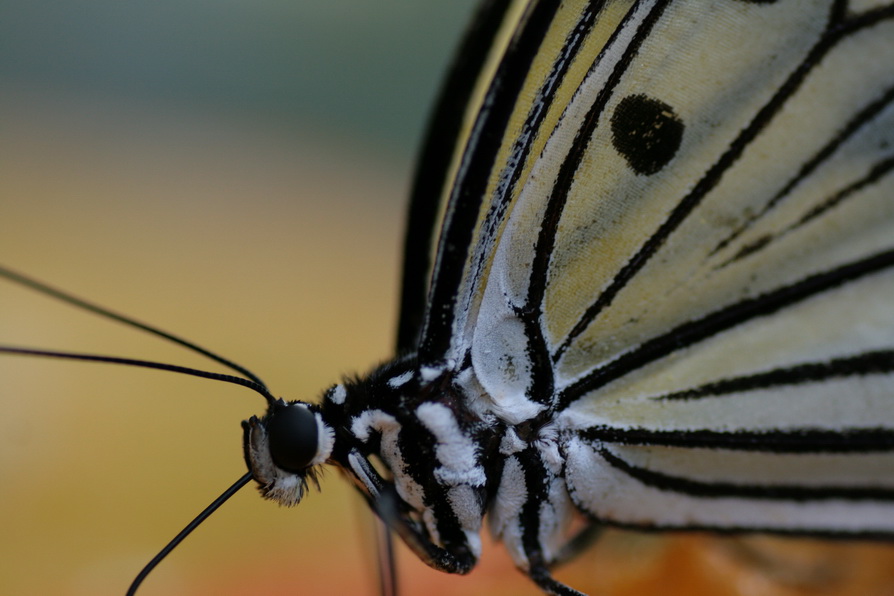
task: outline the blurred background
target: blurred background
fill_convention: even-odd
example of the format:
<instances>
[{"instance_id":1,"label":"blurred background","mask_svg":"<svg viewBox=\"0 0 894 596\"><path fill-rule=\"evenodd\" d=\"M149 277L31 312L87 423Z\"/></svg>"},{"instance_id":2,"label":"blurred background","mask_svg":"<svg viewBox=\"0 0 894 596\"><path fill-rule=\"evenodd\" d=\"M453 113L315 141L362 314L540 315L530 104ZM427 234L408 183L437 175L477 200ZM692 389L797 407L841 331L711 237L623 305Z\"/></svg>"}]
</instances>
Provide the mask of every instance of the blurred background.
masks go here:
<instances>
[{"instance_id":1,"label":"blurred background","mask_svg":"<svg viewBox=\"0 0 894 596\"><path fill-rule=\"evenodd\" d=\"M343 375L363 372L391 355L404 205L413 159L429 106L475 2L247 0L66 0L0 1L0 263L188 338L253 369L279 396L312 400ZM0 369L0 594L121 594L142 566L201 509L244 472L239 421L263 411L263 400L244 389L178 375L112 366L1 356ZM294 510L279 509L247 487L210 519L152 574L140 594L375 594L370 514L336 473L325 476L322 494L313 493ZM808 587L877 586L891 586L883 549L869 545L800 544L800 548L691 536L669 539L612 531L609 538L559 576L594 593L800 594ZM0 281L0 343L158 360L202 368L215 367L188 352ZM465 579L432 572L403 551L399 554L405 594L537 594L497 547L488 546L482 566Z\"/></svg>"}]
</instances>

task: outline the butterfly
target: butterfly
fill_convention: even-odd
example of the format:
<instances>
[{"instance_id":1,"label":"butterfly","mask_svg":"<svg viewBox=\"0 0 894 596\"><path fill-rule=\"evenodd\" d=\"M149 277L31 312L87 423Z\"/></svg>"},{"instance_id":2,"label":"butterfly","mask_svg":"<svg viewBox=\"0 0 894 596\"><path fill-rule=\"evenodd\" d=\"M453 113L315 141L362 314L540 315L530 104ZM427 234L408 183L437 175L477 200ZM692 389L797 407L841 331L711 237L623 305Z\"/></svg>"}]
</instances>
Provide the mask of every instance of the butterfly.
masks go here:
<instances>
[{"instance_id":1,"label":"butterfly","mask_svg":"<svg viewBox=\"0 0 894 596\"><path fill-rule=\"evenodd\" d=\"M266 415L245 421L245 458L263 496L289 506L299 503L325 464L339 467L375 510L423 561L443 571L466 573L478 563L485 520L521 570L548 594L578 594L552 577L551 567L578 554L607 525L655 530L703 530L891 539L894 448L894 310L889 306L894 260L894 142L894 6L883 3L727 2L489 2L483 5L451 75L426 143L410 207L397 357L371 373L330 387L320 403L270 401Z\"/></svg>"}]
</instances>

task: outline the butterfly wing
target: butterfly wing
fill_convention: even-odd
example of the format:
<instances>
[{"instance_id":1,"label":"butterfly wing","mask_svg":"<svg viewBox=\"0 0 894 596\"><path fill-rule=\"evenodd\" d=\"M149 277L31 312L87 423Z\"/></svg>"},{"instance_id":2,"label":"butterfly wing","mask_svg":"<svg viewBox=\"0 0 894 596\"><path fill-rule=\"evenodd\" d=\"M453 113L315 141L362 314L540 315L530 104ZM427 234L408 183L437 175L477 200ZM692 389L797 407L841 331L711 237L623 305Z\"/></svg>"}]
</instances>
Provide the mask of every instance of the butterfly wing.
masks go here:
<instances>
[{"instance_id":1,"label":"butterfly wing","mask_svg":"<svg viewBox=\"0 0 894 596\"><path fill-rule=\"evenodd\" d=\"M402 289L397 347L399 353L417 349L425 314L435 239L444 215L444 207L449 189L447 182L455 172L456 163L463 151L471 123L486 91L486 82L493 74L495 59L500 47L505 45L506 31L512 28L506 24L517 18L518 6L507 0L491 0L482 4L474 18L445 81L428 126L413 181L404 245Z\"/></svg>"},{"instance_id":2,"label":"butterfly wing","mask_svg":"<svg viewBox=\"0 0 894 596\"><path fill-rule=\"evenodd\" d=\"M420 352L423 365L466 370L494 413L513 424L552 416L567 433L565 478L576 505L600 520L630 525L889 535L894 531L894 416L894 290L894 7L885 3L806 2L725 2L535 2L519 13L468 135L445 212Z\"/></svg>"}]
</instances>

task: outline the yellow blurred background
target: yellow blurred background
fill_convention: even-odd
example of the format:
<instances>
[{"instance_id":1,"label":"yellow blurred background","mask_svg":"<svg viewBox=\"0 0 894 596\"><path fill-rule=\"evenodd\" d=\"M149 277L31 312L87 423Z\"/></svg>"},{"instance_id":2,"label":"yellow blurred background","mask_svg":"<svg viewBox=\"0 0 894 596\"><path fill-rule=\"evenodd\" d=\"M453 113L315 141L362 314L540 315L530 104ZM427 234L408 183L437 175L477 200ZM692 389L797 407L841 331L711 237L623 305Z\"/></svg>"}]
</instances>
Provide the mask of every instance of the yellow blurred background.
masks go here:
<instances>
[{"instance_id":1,"label":"yellow blurred background","mask_svg":"<svg viewBox=\"0 0 894 596\"><path fill-rule=\"evenodd\" d=\"M415 0L300 2L38 2L4 3L0 43L0 263L197 342L256 371L276 395L312 400L343 375L365 371L392 354L404 202L414 148L429 104L473 2L421 3ZM139 569L191 518L244 472L239 421L263 411L263 399L238 387L166 373L113 366L2 356L0 366L0 594L122 594ZM371 517L337 473L329 473L319 493L290 511L261 500L250 487L235 496L150 576L140 594L374 594ZM577 587L604 594L709 594L894 593L890 548L877 545L731 541L702 536L665 538L611 531L608 539L560 575ZM184 350L0 281L0 343L106 354L218 369ZM400 551L403 593L494 595L539 593L511 567L500 548L488 547L481 568L465 579L435 573ZM752 555L768 552L792 577L779 579L776 566Z\"/></svg>"}]
</instances>

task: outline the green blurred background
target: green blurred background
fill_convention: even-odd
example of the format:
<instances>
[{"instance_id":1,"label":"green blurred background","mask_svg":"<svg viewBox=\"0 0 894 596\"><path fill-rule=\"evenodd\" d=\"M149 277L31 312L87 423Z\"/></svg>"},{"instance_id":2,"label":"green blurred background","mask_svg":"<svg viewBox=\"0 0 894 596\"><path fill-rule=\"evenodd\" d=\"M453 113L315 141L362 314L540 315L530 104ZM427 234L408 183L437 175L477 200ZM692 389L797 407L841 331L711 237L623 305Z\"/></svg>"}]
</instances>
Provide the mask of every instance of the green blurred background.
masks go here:
<instances>
[{"instance_id":1,"label":"green blurred background","mask_svg":"<svg viewBox=\"0 0 894 596\"><path fill-rule=\"evenodd\" d=\"M179 107L272 125L302 139L308 126L337 132L404 161L410 158L437 84L473 6L473 0L438 3L407 0L329 0L325 2L270 0L241 1L159 0L151 2L37 0L0 3L0 74L4 86L40 87L49 93L89 94L169 108Z\"/></svg>"}]
</instances>

